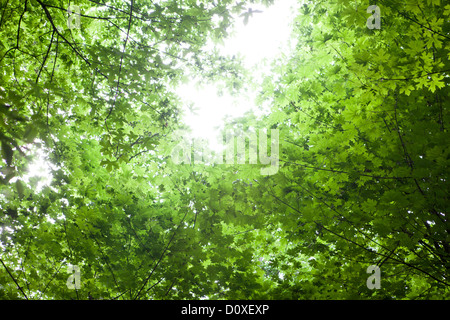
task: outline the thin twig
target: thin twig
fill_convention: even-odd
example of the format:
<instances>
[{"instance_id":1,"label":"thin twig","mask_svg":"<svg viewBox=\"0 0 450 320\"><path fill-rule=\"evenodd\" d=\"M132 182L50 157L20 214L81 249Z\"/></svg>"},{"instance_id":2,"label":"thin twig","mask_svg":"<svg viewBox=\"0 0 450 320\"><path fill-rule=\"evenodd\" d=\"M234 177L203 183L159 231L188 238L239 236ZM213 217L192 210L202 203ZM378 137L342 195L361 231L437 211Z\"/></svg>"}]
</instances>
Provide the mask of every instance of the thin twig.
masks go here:
<instances>
[{"instance_id":1,"label":"thin twig","mask_svg":"<svg viewBox=\"0 0 450 320\"><path fill-rule=\"evenodd\" d=\"M6 265L4 263L2 259L0 257L0 261L6 270L9 275L12 279L16 285L17 287L26 299L27 301L28 299L28 298L26 294L24 292L20 286L17 282L16 280L10 272Z\"/></svg>"}]
</instances>

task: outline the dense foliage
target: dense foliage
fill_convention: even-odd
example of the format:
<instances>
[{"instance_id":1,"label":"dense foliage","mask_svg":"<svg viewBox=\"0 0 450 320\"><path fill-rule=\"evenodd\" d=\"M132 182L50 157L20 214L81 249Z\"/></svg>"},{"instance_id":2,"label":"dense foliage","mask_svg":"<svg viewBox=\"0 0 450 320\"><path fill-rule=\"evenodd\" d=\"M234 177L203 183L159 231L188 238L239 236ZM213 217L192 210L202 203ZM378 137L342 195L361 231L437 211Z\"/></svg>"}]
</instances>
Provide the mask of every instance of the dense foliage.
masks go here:
<instances>
[{"instance_id":1,"label":"dense foliage","mask_svg":"<svg viewBox=\"0 0 450 320\"><path fill-rule=\"evenodd\" d=\"M279 171L271 175L261 175L261 164L176 164L170 156L178 141L173 133L181 128L180 101L173 92L174 86L195 76L207 81L221 82L233 93L250 80L251 74L243 68L238 57L226 57L204 48L209 41L218 42L228 35L236 18L256 1L215 0L120 1L86 0L69 2L80 7L80 28L67 28L68 0L2 0L0 8L0 99L2 164L1 168L0 299L449 299L450 254L448 208L450 202L448 169L450 164L449 137L450 6L440 0L388 1L303 1L291 32L297 47L287 58L274 61L270 77L254 80L260 93L258 104L270 103L272 113L259 119L251 115L228 123L228 128L237 132L277 129L280 137ZM27 167L39 150L45 150L52 165L52 183L39 190L37 178L26 179ZM377 264L381 271L381 289L369 289L366 284L368 266ZM367 6L375 4L381 9L381 29L367 28ZM68 265L80 267L82 285L74 290L66 286ZM259 1L268 6L273 1Z\"/></svg>"}]
</instances>

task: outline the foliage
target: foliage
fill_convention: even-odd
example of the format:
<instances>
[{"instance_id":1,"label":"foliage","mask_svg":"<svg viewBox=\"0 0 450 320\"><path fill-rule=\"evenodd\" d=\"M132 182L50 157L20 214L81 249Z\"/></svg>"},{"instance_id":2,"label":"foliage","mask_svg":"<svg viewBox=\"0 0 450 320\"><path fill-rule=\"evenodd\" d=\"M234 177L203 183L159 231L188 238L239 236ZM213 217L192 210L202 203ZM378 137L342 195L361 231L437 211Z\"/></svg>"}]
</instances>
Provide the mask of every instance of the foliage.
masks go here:
<instances>
[{"instance_id":1,"label":"foliage","mask_svg":"<svg viewBox=\"0 0 450 320\"><path fill-rule=\"evenodd\" d=\"M286 59L273 62L273 77L262 79L259 103L271 103L271 114L259 120L250 115L228 124L229 128L280 130L280 169L275 175L261 176L260 165L174 164L170 156L176 142L170 134L181 127L179 101L172 88L196 75L207 81L223 81L231 90L251 77L237 60L206 50L208 40L219 42L232 31L233 17L247 11L246 6L254 2L172 0L164 1L75 1L81 12L80 29L69 29L66 24L68 2L57 0L5 0L0 7L0 90L2 166L0 299L449 299L449 254L448 189L449 150L448 145L450 46L449 5L442 10L441 0L401 3L389 0L377 1L382 17L381 30L366 28L368 1L345 1L303 2L291 33L297 49ZM52 183L38 191L38 180L25 175L37 147L47 151L52 166ZM371 290L366 287L367 267L374 264L381 267L381 289ZM81 288L72 291L66 286L68 265L78 265L81 270Z\"/></svg>"},{"instance_id":2,"label":"foliage","mask_svg":"<svg viewBox=\"0 0 450 320\"><path fill-rule=\"evenodd\" d=\"M319 4L305 3L296 22L297 49L289 61L278 62L276 68L285 75L278 83L266 82L266 95L273 98L273 112L265 125L278 128L283 135L280 175L260 182L268 195L250 199L257 207L269 208L271 201L276 200L275 214L268 214L273 224L284 231L284 238L290 239L285 252L273 254L276 262L288 269L287 276L274 291L282 297L293 298L312 297L327 298L383 298L387 299L448 298L448 274L450 259L448 209L449 197L448 178L449 156L447 123L449 118L448 108L449 34L448 11L443 14L439 2L422 1L403 3L388 1L377 2L382 14L381 30L365 27L367 2L328 1ZM369 265L379 265L382 271L382 289L373 291L365 288L366 270ZM308 268L290 268L300 260L293 257L293 251L315 257Z\"/></svg>"}]
</instances>

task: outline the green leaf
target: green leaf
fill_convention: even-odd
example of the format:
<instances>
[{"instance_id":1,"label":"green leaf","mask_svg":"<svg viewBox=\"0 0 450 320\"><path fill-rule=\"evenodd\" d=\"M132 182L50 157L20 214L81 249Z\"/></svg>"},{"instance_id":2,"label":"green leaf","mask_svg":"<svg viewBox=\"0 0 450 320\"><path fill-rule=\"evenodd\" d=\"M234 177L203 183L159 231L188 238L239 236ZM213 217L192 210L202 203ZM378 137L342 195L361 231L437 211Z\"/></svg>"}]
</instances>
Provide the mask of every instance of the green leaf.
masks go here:
<instances>
[{"instance_id":1,"label":"green leaf","mask_svg":"<svg viewBox=\"0 0 450 320\"><path fill-rule=\"evenodd\" d=\"M8 166L12 165L13 151L9 143L3 140L1 141L2 149L2 154L3 158L6 162Z\"/></svg>"},{"instance_id":2,"label":"green leaf","mask_svg":"<svg viewBox=\"0 0 450 320\"><path fill-rule=\"evenodd\" d=\"M35 125L29 125L26 129L24 135L23 140L28 143L29 143L33 142L38 133L38 131Z\"/></svg>"},{"instance_id":3,"label":"green leaf","mask_svg":"<svg viewBox=\"0 0 450 320\"><path fill-rule=\"evenodd\" d=\"M24 194L24 186L22 181L21 180L17 180L15 184L17 192L18 192L19 198L23 198Z\"/></svg>"}]
</instances>

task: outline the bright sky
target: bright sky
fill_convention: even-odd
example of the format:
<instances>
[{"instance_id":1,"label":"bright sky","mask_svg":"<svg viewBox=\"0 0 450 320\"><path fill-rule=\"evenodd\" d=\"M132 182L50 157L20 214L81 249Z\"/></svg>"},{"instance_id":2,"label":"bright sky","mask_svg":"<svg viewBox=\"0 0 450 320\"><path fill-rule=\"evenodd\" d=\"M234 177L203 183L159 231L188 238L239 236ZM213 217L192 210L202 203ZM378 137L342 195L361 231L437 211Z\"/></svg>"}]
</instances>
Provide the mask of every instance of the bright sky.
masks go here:
<instances>
[{"instance_id":1,"label":"bright sky","mask_svg":"<svg viewBox=\"0 0 450 320\"><path fill-rule=\"evenodd\" d=\"M275 4L267 8L262 6L252 5L252 10L261 10L263 13L255 13L250 17L247 25L243 24L244 17L238 17L235 36L225 41L224 45L219 48L224 55L231 55L239 53L245 58L245 67L254 72L258 69L253 67L259 64L266 58L270 60L274 59L280 52L288 50L288 41L291 29L290 25L295 15L298 0L275 0ZM186 107L185 123L191 127L193 136L208 139L212 148L217 148L217 139L219 132L214 128L223 127L223 118L227 115L234 117L238 117L250 110L258 111L251 101L256 97L256 93L251 94L251 98L243 96L233 98L225 93L220 98L216 94L217 90L214 86L204 87L199 90L195 89L194 83L180 87L177 91L183 101L192 101L197 114L192 114ZM52 178L50 171L50 165L45 154L42 150L37 150L37 159L27 167L29 174L23 178L28 182L31 177L38 177L42 179L37 186L39 190L44 186L49 184ZM13 178L11 184L17 179Z\"/></svg>"},{"instance_id":2,"label":"bright sky","mask_svg":"<svg viewBox=\"0 0 450 320\"><path fill-rule=\"evenodd\" d=\"M244 17L238 17L235 36L226 40L224 46L217 47L224 55L231 55L239 53L245 58L245 66L254 72L259 69L254 67L265 59L272 60L280 53L289 49L288 42L291 29L290 25L295 15L298 0L276 0L274 5L267 8L261 6L251 5L252 10L261 10L263 13L254 13L246 26L243 22ZM214 128L223 127L223 118L227 115L234 117L238 117L250 110L258 111L252 102L257 93L250 93L250 97L241 96L234 98L225 93L220 97L216 95L217 89L213 86L205 86L197 91L193 83L179 87L177 91L183 101L192 101L196 110L196 115L186 109L185 123L191 127L193 136L208 139L212 145L217 139L218 131Z\"/></svg>"}]
</instances>

